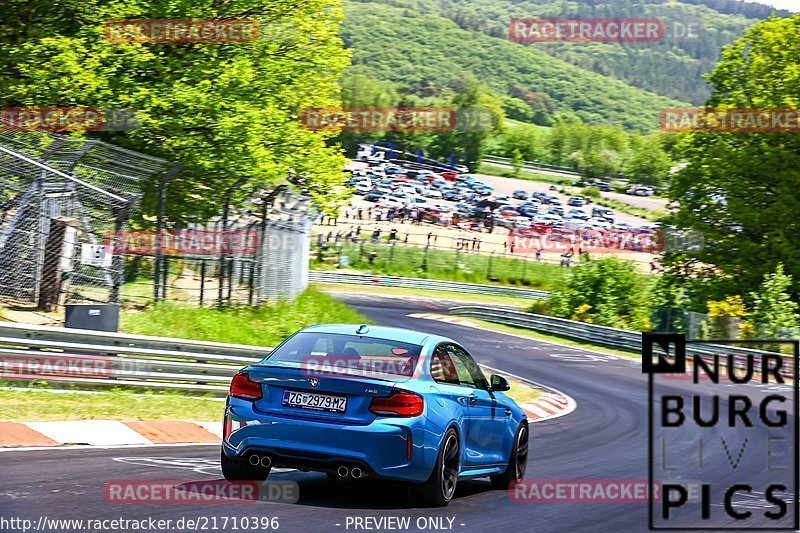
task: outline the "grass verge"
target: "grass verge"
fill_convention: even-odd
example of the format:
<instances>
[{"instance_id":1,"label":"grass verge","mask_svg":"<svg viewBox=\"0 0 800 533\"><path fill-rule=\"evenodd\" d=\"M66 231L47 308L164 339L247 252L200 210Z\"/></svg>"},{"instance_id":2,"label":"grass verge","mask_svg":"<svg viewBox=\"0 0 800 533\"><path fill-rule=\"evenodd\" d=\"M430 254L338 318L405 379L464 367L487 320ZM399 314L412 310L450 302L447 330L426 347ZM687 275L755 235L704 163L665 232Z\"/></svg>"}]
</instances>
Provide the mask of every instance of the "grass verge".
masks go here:
<instances>
[{"instance_id":1,"label":"grass verge","mask_svg":"<svg viewBox=\"0 0 800 533\"><path fill-rule=\"evenodd\" d=\"M44 390L18 390L0 389L0 421L52 421L75 420L186 420L209 421L221 420L223 409L223 402L204 397L188 397L173 393L135 394L131 392L120 390L87 393L75 392L59 392Z\"/></svg>"},{"instance_id":2,"label":"grass verge","mask_svg":"<svg viewBox=\"0 0 800 533\"><path fill-rule=\"evenodd\" d=\"M515 175L513 169L486 163L482 163L478 169L478 173L501 177L505 177L525 180L530 181L544 182L552 184L568 184L573 180L567 177L538 173L538 172L520 169L518 174ZM576 180L581 178L577 177L573 178Z\"/></svg>"},{"instance_id":3,"label":"grass verge","mask_svg":"<svg viewBox=\"0 0 800 533\"><path fill-rule=\"evenodd\" d=\"M519 406L536 400L543 392L539 389L513 379L507 378L511 388L505 394L515 401Z\"/></svg>"},{"instance_id":4,"label":"grass verge","mask_svg":"<svg viewBox=\"0 0 800 533\"><path fill-rule=\"evenodd\" d=\"M252 307L213 308L184 306L168 302L152 305L141 311L129 310L122 313L120 319L120 331L135 334L176 337L187 339L262 346L274 346L299 329L314 323L368 323L367 319L343 303L316 289L309 288L292 302L283 301Z\"/></svg>"},{"instance_id":5,"label":"grass verge","mask_svg":"<svg viewBox=\"0 0 800 533\"><path fill-rule=\"evenodd\" d=\"M338 250L339 255L349 257L349 270L384 275L477 283L493 283L502 285L519 286L543 290L552 290L561 284L564 273L558 264L540 263L528 260L524 257L493 256L489 254L475 253L459 253L455 251L436 249L427 250L423 247L404 245L393 246L382 243L365 242L360 244L344 243ZM311 269L330 269L335 267L320 254L311 261Z\"/></svg>"},{"instance_id":6,"label":"grass verge","mask_svg":"<svg viewBox=\"0 0 800 533\"><path fill-rule=\"evenodd\" d=\"M314 285L318 290L328 293L361 293L378 294L384 296L413 297L430 298L455 302L491 304L520 307L527 307L531 305L531 300L527 299L502 296L488 295L436 290L403 288L380 285L332 284L315 283Z\"/></svg>"}]
</instances>

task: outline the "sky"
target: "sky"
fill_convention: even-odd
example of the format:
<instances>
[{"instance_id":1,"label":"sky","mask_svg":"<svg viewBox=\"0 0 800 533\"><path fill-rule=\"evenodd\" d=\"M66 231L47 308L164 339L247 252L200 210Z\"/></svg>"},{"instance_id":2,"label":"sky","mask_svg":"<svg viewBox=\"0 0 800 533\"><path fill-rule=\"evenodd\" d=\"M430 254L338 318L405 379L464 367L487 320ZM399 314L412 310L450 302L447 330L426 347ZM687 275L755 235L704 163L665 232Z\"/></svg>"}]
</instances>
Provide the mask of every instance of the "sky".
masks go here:
<instances>
[{"instance_id":1,"label":"sky","mask_svg":"<svg viewBox=\"0 0 800 533\"><path fill-rule=\"evenodd\" d=\"M766 4L780 9L784 9L789 10L795 12L800 12L800 0L758 0L757 3Z\"/></svg>"}]
</instances>

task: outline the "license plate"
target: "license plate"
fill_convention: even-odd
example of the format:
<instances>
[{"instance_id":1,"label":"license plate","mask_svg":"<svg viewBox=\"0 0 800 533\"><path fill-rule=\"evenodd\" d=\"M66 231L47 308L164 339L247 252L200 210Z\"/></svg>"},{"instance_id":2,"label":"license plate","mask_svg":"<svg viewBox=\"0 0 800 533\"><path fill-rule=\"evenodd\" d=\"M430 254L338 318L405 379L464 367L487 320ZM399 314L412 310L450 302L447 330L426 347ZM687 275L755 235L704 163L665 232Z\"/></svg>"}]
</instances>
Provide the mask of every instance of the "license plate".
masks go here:
<instances>
[{"instance_id":1,"label":"license plate","mask_svg":"<svg viewBox=\"0 0 800 533\"><path fill-rule=\"evenodd\" d=\"M283 393L282 402L282 406L295 407L320 411L339 412L345 412L347 401L346 397L333 395L285 390Z\"/></svg>"}]
</instances>

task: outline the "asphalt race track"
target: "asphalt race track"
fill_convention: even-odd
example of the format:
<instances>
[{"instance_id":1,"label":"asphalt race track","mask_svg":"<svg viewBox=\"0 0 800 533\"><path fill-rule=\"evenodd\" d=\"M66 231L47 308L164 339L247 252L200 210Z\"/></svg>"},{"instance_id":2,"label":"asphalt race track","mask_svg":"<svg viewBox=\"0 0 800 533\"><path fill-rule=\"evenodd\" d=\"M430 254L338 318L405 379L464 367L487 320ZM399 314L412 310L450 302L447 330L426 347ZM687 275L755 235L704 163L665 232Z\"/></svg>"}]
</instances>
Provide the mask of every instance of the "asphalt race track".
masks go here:
<instances>
[{"instance_id":1,"label":"asphalt race track","mask_svg":"<svg viewBox=\"0 0 800 533\"><path fill-rule=\"evenodd\" d=\"M251 501L240 504L215 504L111 505L104 500L103 483L118 480L220 481L218 446L170 446L166 447L24 451L0 452L0 516L28 518L36 525L41 515L51 519L160 519L201 518L209 531L221 530L223 517L276 517L282 531L345 531L398 529L396 522L377 522L386 517L410 518L409 530L573 532L639 532L648 530L646 503L538 503L514 501L508 492L491 490L488 481L461 482L456 497L446 509L422 509L412 507L405 487L369 480L343 483L328 479L325 475L292 471L274 473L269 480L298 482L299 499L293 503ZM647 480L647 380L635 359L617 358L532 340L437 321L407 317L413 313L447 311L431 302L352 294L345 299L375 322L447 335L461 342L481 363L558 389L575 398L578 408L569 416L533 424L527 478L539 480ZM766 468L757 461L744 460L734 468L728 466L731 456L742 455L741 442L728 442L728 457L718 442L707 442L702 479L759 480ZM669 456L679 461L698 454L695 436L688 429ZM756 492L749 501L735 500L755 514L771 508ZM766 387L748 386L754 404L769 393ZM713 526L735 528L735 521L719 519ZM677 381L672 386L678 389L689 386ZM771 436L760 430L752 438ZM81 531L77 528L63 528L59 531ZM692 517L681 515L692 526ZM690 506L685 515L697 509Z\"/></svg>"}]
</instances>

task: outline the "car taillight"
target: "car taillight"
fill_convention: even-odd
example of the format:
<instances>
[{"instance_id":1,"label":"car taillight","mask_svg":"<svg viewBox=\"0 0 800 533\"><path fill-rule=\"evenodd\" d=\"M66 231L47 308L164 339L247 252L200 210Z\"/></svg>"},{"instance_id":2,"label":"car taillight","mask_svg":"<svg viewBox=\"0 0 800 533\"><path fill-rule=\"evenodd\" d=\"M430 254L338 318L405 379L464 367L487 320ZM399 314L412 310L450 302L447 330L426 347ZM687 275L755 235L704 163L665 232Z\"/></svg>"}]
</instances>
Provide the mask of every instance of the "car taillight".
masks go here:
<instances>
[{"instance_id":1,"label":"car taillight","mask_svg":"<svg viewBox=\"0 0 800 533\"><path fill-rule=\"evenodd\" d=\"M380 397L373 398L370 404L369 411L374 414L386 416L411 417L422 415L424 408L424 401L422 397L416 394L410 392L394 391L387 397L382 398Z\"/></svg>"},{"instance_id":2,"label":"car taillight","mask_svg":"<svg viewBox=\"0 0 800 533\"><path fill-rule=\"evenodd\" d=\"M260 384L249 379L249 376L245 373L235 374L232 380L230 387L230 396L247 400L256 400L262 398L262 392Z\"/></svg>"}]
</instances>

